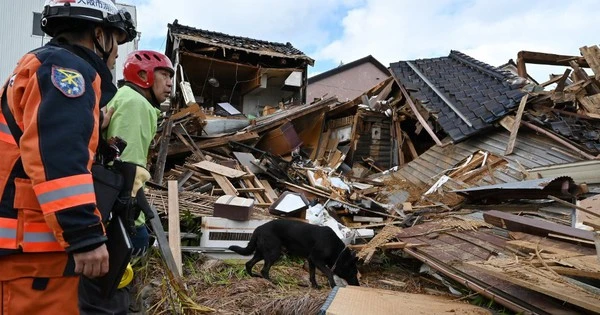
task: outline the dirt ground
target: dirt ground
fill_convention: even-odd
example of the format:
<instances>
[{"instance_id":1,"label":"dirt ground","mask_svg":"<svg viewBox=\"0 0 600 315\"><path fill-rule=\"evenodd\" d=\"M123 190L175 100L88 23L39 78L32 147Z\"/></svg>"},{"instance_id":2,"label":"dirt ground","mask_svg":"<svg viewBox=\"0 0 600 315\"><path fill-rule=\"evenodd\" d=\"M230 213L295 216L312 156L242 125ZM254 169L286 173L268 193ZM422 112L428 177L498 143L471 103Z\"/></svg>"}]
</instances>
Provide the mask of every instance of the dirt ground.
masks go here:
<instances>
[{"instance_id":1,"label":"dirt ground","mask_svg":"<svg viewBox=\"0 0 600 315\"><path fill-rule=\"evenodd\" d=\"M195 254L184 258L183 278L187 288L184 293L168 282L163 264L155 253L138 272L145 286L141 294L148 314L200 314L206 312L220 314L317 314L331 290L327 283L327 278L318 273L317 282L323 287L314 290L310 285L303 261L297 259L285 258L279 261L271 270L272 282L259 278L254 278L246 275L243 263L211 259L201 254ZM420 263L413 260L402 259L391 253L384 255L378 252L368 266L359 266L361 287L374 288L413 293L450 296L446 287L433 278L418 274Z\"/></svg>"}]
</instances>

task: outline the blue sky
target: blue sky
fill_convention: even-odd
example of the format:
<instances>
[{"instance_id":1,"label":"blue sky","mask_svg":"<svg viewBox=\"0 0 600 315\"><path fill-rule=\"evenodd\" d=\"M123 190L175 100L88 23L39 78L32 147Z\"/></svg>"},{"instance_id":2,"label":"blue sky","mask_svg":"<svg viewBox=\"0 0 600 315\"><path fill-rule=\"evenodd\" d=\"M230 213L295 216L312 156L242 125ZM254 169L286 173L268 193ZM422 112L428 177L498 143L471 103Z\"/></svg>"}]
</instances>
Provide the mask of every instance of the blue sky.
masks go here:
<instances>
[{"instance_id":1,"label":"blue sky","mask_svg":"<svg viewBox=\"0 0 600 315\"><path fill-rule=\"evenodd\" d=\"M446 56L453 50L458 50L484 62L496 66L515 58L520 49L570 55L579 55L579 46L598 44L598 37L593 24L600 12L600 6L593 0L568 1L542 0L519 1L435 0L406 1L402 0L310 0L296 1L286 0L222 1L156 0L118 0L118 2L137 5L138 29L142 34L139 48L163 51L168 24L177 19L180 24L227 34L283 43L289 42L315 60L315 66L309 69L309 74L313 75L371 54L385 65L395 61ZM549 73L562 73L563 69L555 67L529 66L527 71L539 81L545 81Z\"/></svg>"}]
</instances>

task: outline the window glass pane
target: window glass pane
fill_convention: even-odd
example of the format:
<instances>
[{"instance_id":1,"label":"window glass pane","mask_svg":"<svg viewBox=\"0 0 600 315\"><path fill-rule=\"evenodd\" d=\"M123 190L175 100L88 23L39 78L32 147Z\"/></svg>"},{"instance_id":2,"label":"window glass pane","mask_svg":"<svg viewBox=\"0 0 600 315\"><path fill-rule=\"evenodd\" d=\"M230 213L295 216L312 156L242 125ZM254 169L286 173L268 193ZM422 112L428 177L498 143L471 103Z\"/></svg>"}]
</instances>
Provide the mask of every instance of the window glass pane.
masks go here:
<instances>
[{"instance_id":1,"label":"window glass pane","mask_svg":"<svg viewBox=\"0 0 600 315\"><path fill-rule=\"evenodd\" d=\"M40 21L41 19L41 13L39 13L33 12L33 20L32 31L32 35L43 36L44 36L44 32L41 29Z\"/></svg>"}]
</instances>

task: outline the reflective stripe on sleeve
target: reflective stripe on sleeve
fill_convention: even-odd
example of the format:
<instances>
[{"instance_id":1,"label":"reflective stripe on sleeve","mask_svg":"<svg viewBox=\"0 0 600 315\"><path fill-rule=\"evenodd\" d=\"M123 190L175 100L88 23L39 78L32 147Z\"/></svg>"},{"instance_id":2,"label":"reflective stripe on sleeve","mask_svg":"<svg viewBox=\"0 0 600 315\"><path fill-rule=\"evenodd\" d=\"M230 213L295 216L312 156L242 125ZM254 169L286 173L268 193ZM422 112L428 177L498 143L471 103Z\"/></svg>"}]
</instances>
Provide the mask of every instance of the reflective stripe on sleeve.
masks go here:
<instances>
[{"instance_id":1,"label":"reflective stripe on sleeve","mask_svg":"<svg viewBox=\"0 0 600 315\"><path fill-rule=\"evenodd\" d=\"M87 204L92 204L96 202L92 180L92 176L88 174L78 175L57 179L33 186L42 210L45 214L55 212L64 209Z\"/></svg>"},{"instance_id":2,"label":"reflective stripe on sleeve","mask_svg":"<svg viewBox=\"0 0 600 315\"><path fill-rule=\"evenodd\" d=\"M24 229L22 247L24 252L36 252L59 251L63 251L64 249L59 243L55 237L50 227L45 223L30 223L32 222L24 224Z\"/></svg>"}]
</instances>

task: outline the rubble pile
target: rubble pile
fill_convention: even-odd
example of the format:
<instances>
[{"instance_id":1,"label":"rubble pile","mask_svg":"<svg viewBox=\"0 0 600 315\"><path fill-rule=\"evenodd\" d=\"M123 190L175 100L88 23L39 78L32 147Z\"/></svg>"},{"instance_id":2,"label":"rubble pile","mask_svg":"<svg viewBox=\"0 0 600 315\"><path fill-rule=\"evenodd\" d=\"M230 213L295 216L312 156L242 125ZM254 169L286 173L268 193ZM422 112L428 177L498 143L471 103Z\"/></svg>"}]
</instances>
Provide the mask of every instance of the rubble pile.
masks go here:
<instances>
[{"instance_id":1,"label":"rubble pile","mask_svg":"<svg viewBox=\"0 0 600 315\"><path fill-rule=\"evenodd\" d=\"M209 43L197 39L193 45L181 40L176 50L170 42L167 51L181 57L182 78L190 79L192 98L181 87L161 124L150 161L154 176L149 185L149 200L163 215L173 211L167 201L173 193L179 197L178 211L202 220L202 235L196 245L181 249L188 252L199 252L220 259L235 258L228 245L245 245L253 229L268 219L293 218L331 227L348 246L357 252L364 267L377 252L415 259L427 266L423 272L448 283L448 287L459 285L488 298L514 312L538 314L600 312L597 283L600 278L600 262L595 248L600 240L600 200L597 196L600 179L600 47L581 47L581 56L565 56L528 52L520 52L516 61L496 68L454 50L446 57L392 62L388 77L350 101L327 95L302 105L302 84L294 88L290 98L281 97L276 101L263 94L262 109L247 115L245 93L231 92L236 102L219 103L216 112L205 95L202 71L216 77L206 64ZM540 85L526 74L525 63L542 63L569 67ZM296 71L271 64L272 69L294 73L310 59L294 56ZM260 89L263 70L254 69ZM168 181L177 181L177 191L168 190ZM240 78L228 77L220 81L237 83ZM181 32L183 26L174 24L170 30ZM223 50L223 58L235 63L231 56ZM224 59L221 69L221 75L226 73ZM188 37L196 31L185 29Z\"/></svg>"}]
</instances>

